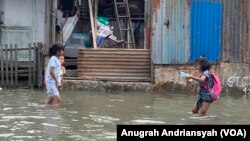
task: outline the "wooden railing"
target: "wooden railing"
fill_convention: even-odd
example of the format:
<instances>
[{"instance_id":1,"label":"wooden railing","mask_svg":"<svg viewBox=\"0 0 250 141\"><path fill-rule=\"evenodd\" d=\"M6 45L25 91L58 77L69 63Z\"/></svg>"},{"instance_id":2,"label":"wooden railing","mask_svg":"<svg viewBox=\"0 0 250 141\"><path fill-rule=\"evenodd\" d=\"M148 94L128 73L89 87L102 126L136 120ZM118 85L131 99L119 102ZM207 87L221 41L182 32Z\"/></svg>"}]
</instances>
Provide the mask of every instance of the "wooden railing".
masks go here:
<instances>
[{"instance_id":1,"label":"wooden railing","mask_svg":"<svg viewBox=\"0 0 250 141\"><path fill-rule=\"evenodd\" d=\"M40 43L32 43L34 44L29 44L29 46L25 48L20 48L15 44L16 45L10 44L1 44L0 47L0 86L5 87L11 87L11 88L19 86L24 83L27 82L24 86L33 87L35 86L42 87L42 79L44 64L43 45Z\"/></svg>"}]
</instances>

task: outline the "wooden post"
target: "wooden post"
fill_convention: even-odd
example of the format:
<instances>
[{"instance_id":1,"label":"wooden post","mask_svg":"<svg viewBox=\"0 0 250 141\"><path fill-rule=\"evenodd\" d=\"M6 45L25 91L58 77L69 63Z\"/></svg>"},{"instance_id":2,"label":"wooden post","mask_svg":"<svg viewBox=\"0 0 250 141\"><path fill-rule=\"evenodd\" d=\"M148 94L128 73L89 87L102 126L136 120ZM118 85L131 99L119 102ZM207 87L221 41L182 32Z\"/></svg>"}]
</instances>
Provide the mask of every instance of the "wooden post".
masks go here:
<instances>
[{"instance_id":1,"label":"wooden post","mask_svg":"<svg viewBox=\"0 0 250 141\"><path fill-rule=\"evenodd\" d=\"M1 53L0 59L1 63L0 61L1 68L0 72L1 70L1 86L5 85L4 84L4 62L3 58L4 60L3 54L4 56L3 50L3 46L1 43L0 48L0 55Z\"/></svg>"},{"instance_id":2,"label":"wooden post","mask_svg":"<svg viewBox=\"0 0 250 141\"><path fill-rule=\"evenodd\" d=\"M18 63L17 50L17 44L15 44L15 86L19 85L18 84Z\"/></svg>"},{"instance_id":3,"label":"wooden post","mask_svg":"<svg viewBox=\"0 0 250 141\"><path fill-rule=\"evenodd\" d=\"M91 0L88 0L89 8L90 17L91 25L92 35L93 45L94 49L97 49L96 39L97 35L96 37L96 32L94 24L93 11L92 3Z\"/></svg>"},{"instance_id":4,"label":"wooden post","mask_svg":"<svg viewBox=\"0 0 250 141\"><path fill-rule=\"evenodd\" d=\"M5 76L6 80L6 85L8 88L9 84L9 73L8 68L9 70L8 66L9 68L8 63L9 63L8 58L8 46L6 43L5 48L5 55L6 53L5 60L5 65L6 63L5 67L6 77Z\"/></svg>"},{"instance_id":5,"label":"wooden post","mask_svg":"<svg viewBox=\"0 0 250 141\"><path fill-rule=\"evenodd\" d=\"M37 44L35 43L33 43L33 66L32 64L33 68L32 66L33 70L32 68L33 72L33 84L32 82L33 86L37 85L36 81L37 75L36 71L37 73L36 61L37 63L37 57L36 53L37 49Z\"/></svg>"},{"instance_id":6,"label":"wooden post","mask_svg":"<svg viewBox=\"0 0 250 141\"><path fill-rule=\"evenodd\" d=\"M151 62L151 69L150 67L151 71L151 84L154 84L154 65L152 61Z\"/></svg>"},{"instance_id":7,"label":"wooden post","mask_svg":"<svg viewBox=\"0 0 250 141\"><path fill-rule=\"evenodd\" d=\"M95 23L94 21L95 25L95 31L97 31L97 20L98 12L98 8L99 0L94 0L95 4L95 10L94 8L95 12L94 11L95 15Z\"/></svg>"},{"instance_id":8,"label":"wooden post","mask_svg":"<svg viewBox=\"0 0 250 141\"><path fill-rule=\"evenodd\" d=\"M29 50L28 48L29 52L29 57L28 70L28 84L30 88L32 84L31 85L32 81L31 83L31 43L29 43Z\"/></svg>"},{"instance_id":9,"label":"wooden post","mask_svg":"<svg viewBox=\"0 0 250 141\"><path fill-rule=\"evenodd\" d=\"M42 86L42 73L43 67L41 63L42 58L43 59L40 55L40 54L42 50L42 45L40 42L38 45L38 52L37 57L38 55L37 59L38 58L37 62L38 64L38 87L41 88Z\"/></svg>"},{"instance_id":10,"label":"wooden post","mask_svg":"<svg viewBox=\"0 0 250 141\"><path fill-rule=\"evenodd\" d=\"M55 38L56 34L55 30L56 24L56 19L57 5L57 0L51 0L52 9L51 10L51 15L52 23L51 21L52 26L51 24L52 28L51 27L52 32L51 30L52 37L52 43L55 43Z\"/></svg>"},{"instance_id":11,"label":"wooden post","mask_svg":"<svg viewBox=\"0 0 250 141\"><path fill-rule=\"evenodd\" d=\"M12 49L12 44L10 44L10 84L12 88L13 86L13 49L12 51L13 47Z\"/></svg>"},{"instance_id":12,"label":"wooden post","mask_svg":"<svg viewBox=\"0 0 250 141\"><path fill-rule=\"evenodd\" d=\"M44 25L45 23L44 28L44 32L45 30L44 35L44 54L47 54L50 46L51 46L52 42L52 29L53 29L55 28L51 26L52 17L51 14L52 4L51 0L45 0L45 14Z\"/></svg>"}]
</instances>

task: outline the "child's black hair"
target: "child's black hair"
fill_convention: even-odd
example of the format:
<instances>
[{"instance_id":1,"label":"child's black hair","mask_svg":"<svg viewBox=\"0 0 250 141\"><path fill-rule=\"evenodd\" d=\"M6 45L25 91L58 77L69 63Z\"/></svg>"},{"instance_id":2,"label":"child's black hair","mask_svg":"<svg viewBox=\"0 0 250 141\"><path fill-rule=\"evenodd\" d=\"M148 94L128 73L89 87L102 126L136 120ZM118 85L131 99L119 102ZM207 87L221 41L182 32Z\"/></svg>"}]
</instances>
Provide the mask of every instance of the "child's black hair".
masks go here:
<instances>
[{"instance_id":1,"label":"child's black hair","mask_svg":"<svg viewBox=\"0 0 250 141\"><path fill-rule=\"evenodd\" d=\"M64 48L62 44L56 44L52 45L49 49L49 57L51 57L55 55L56 55L57 51L61 52L59 51L64 50Z\"/></svg>"},{"instance_id":2,"label":"child's black hair","mask_svg":"<svg viewBox=\"0 0 250 141\"><path fill-rule=\"evenodd\" d=\"M207 70L210 70L211 68L211 63L207 60L202 60L204 61L200 61L200 64L199 62L202 72L203 72Z\"/></svg>"},{"instance_id":3,"label":"child's black hair","mask_svg":"<svg viewBox=\"0 0 250 141\"><path fill-rule=\"evenodd\" d=\"M195 61L195 63L199 63L198 64L202 61L203 61L207 60L204 55L202 55L198 57Z\"/></svg>"},{"instance_id":4,"label":"child's black hair","mask_svg":"<svg viewBox=\"0 0 250 141\"><path fill-rule=\"evenodd\" d=\"M210 62L203 56L201 56L196 59L196 63L200 64L201 70L202 72L207 70L211 69L211 65L212 66Z\"/></svg>"}]
</instances>

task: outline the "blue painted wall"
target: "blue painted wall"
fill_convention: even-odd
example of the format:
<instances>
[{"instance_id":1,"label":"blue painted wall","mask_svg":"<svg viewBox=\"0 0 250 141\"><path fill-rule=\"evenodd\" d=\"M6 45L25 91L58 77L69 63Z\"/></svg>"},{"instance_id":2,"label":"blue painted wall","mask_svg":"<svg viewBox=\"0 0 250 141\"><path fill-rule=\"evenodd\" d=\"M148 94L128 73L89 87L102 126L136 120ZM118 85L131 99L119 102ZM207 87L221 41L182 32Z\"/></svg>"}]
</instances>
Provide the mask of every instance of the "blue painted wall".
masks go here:
<instances>
[{"instance_id":1,"label":"blue painted wall","mask_svg":"<svg viewBox=\"0 0 250 141\"><path fill-rule=\"evenodd\" d=\"M222 38L222 10L223 12L222 6L222 2L219 0L192 0L191 3L191 47L190 60L191 62L195 61L195 59L201 55L203 55L208 59L213 62L215 62L221 58Z\"/></svg>"}]
</instances>

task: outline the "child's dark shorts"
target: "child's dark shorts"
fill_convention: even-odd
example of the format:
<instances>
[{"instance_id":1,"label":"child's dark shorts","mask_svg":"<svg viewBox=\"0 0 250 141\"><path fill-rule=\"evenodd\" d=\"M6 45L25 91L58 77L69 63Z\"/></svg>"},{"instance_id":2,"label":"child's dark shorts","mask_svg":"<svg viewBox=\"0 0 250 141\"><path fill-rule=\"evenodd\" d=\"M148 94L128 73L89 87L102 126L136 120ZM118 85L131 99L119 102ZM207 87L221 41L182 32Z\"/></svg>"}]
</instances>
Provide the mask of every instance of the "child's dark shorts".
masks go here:
<instances>
[{"instance_id":1,"label":"child's dark shorts","mask_svg":"<svg viewBox=\"0 0 250 141\"><path fill-rule=\"evenodd\" d=\"M213 101L211 98L211 94L209 93L201 93L198 95L197 106L199 110L202 106L202 103L205 102L210 103L210 105Z\"/></svg>"}]
</instances>

